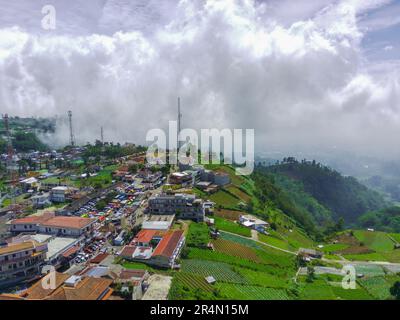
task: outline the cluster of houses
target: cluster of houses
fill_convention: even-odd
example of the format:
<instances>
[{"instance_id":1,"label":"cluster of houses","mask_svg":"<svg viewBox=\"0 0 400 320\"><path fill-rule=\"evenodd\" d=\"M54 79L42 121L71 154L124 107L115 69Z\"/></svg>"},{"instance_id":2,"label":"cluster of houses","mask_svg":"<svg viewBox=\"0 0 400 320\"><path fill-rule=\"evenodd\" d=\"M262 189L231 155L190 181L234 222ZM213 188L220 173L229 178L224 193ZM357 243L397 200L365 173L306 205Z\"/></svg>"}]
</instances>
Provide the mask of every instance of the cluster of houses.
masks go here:
<instances>
[{"instance_id":1,"label":"cluster of houses","mask_svg":"<svg viewBox=\"0 0 400 320\"><path fill-rule=\"evenodd\" d=\"M42 215L32 216L12 220L8 222L9 229L13 236L7 240L7 242L0 247L0 260L1 270L0 287L8 286L13 284L31 280L40 275L40 268L45 265L51 265L57 268L66 263L82 247L95 236L95 220L87 218L55 216L55 213L46 213Z\"/></svg>"}]
</instances>

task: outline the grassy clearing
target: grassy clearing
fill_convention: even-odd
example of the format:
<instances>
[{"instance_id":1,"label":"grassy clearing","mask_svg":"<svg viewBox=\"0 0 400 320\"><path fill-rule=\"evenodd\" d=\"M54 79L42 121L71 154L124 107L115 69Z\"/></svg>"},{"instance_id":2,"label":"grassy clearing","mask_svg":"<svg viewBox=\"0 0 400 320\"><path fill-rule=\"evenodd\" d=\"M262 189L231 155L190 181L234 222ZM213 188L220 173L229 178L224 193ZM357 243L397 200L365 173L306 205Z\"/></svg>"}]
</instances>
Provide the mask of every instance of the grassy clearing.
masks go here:
<instances>
[{"instance_id":1,"label":"grassy clearing","mask_svg":"<svg viewBox=\"0 0 400 320\"><path fill-rule=\"evenodd\" d=\"M325 253L334 253L345 249L349 247L349 245L345 244L338 243L336 244L331 244L325 245L322 249L318 249Z\"/></svg>"},{"instance_id":2,"label":"grassy clearing","mask_svg":"<svg viewBox=\"0 0 400 320\"><path fill-rule=\"evenodd\" d=\"M296 248L295 248L289 244L287 240L278 239L278 238L272 236L268 236L263 234L258 234L258 238L260 242L261 241L265 243L282 249L291 251L295 251Z\"/></svg>"},{"instance_id":3,"label":"grassy clearing","mask_svg":"<svg viewBox=\"0 0 400 320\"><path fill-rule=\"evenodd\" d=\"M393 241L389 238L387 234L382 232L378 232L376 231L374 232L358 230L354 231L354 235L359 241L372 250L373 250L377 252L385 252L390 251L394 249L394 245Z\"/></svg>"},{"instance_id":4,"label":"grassy clearing","mask_svg":"<svg viewBox=\"0 0 400 320\"><path fill-rule=\"evenodd\" d=\"M233 233L244 236L249 237L251 236L251 230L238 224L218 217L214 217L215 221L215 225L217 229Z\"/></svg>"},{"instance_id":5,"label":"grassy clearing","mask_svg":"<svg viewBox=\"0 0 400 320\"><path fill-rule=\"evenodd\" d=\"M220 206L227 208L235 208L238 204L240 201L239 199L233 196L227 192L223 190L219 190L219 191L213 194L209 197L211 201L215 202L217 205L217 207Z\"/></svg>"},{"instance_id":6,"label":"grassy clearing","mask_svg":"<svg viewBox=\"0 0 400 320\"><path fill-rule=\"evenodd\" d=\"M332 286L329 285L326 281L322 280L316 280L312 283L305 283L304 281L303 287L301 291L300 298L304 300L332 300L336 299L336 295L334 294Z\"/></svg>"}]
</instances>

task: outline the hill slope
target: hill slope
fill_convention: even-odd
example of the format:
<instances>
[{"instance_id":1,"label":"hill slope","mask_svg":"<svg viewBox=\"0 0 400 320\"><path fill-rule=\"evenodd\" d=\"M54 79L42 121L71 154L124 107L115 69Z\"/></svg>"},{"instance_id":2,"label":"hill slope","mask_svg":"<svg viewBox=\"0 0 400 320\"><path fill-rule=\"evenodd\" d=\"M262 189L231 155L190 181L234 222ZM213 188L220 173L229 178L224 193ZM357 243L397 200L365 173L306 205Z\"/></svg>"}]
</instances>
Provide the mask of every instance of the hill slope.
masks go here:
<instances>
[{"instance_id":1,"label":"hill slope","mask_svg":"<svg viewBox=\"0 0 400 320\"><path fill-rule=\"evenodd\" d=\"M265 167L258 167L257 170L264 174L269 174L276 177L275 181L283 180L280 176L288 178L294 183L290 184L286 178L286 187L282 181L278 184L290 193L295 194L295 189L302 189L317 201L312 207L318 207L318 204L323 206L326 210L322 210L322 217L315 214L316 210L310 209L310 212L316 220L321 222L321 218L327 219L327 210L332 213L332 217L336 220L343 217L347 224L356 222L359 216L369 211L375 210L379 210L389 205L380 194L367 188L352 177L345 177L336 171L332 169L315 162L310 162L304 161L300 162L293 158L286 158L281 162L271 166Z\"/></svg>"}]
</instances>

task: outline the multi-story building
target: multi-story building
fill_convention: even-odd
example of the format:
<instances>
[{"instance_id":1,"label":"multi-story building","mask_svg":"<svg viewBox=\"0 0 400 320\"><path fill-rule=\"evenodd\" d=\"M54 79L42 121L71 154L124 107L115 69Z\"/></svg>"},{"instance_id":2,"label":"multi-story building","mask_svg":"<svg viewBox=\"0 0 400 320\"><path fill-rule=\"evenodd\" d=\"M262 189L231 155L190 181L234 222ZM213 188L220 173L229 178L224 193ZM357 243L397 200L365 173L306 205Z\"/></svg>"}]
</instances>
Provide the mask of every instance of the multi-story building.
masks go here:
<instances>
[{"instance_id":1,"label":"multi-story building","mask_svg":"<svg viewBox=\"0 0 400 320\"><path fill-rule=\"evenodd\" d=\"M68 187L64 186L58 186L51 189L51 199L53 202L62 203L66 201L66 195L69 189Z\"/></svg>"},{"instance_id":2,"label":"multi-story building","mask_svg":"<svg viewBox=\"0 0 400 320\"><path fill-rule=\"evenodd\" d=\"M62 216L54 216L54 214L45 214L41 216L31 216L19 219L16 219L9 222L10 230L13 234L22 232L29 233L34 233L49 234L67 237L79 237L85 235L89 235L93 230L96 219Z\"/></svg>"},{"instance_id":3,"label":"multi-story building","mask_svg":"<svg viewBox=\"0 0 400 320\"><path fill-rule=\"evenodd\" d=\"M4 247L0 247L0 287L12 286L24 281L29 281L34 279L41 274L41 268L45 263L47 249L47 244L38 242L31 240L33 241L27 241L16 243L11 243Z\"/></svg>"},{"instance_id":4,"label":"multi-story building","mask_svg":"<svg viewBox=\"0 0 400 320\"><path fill-rule=\"evenodd\" d=\"M183 194L176 194L172 195L156 195L151 197L148 202L148 209L150 214L158 214L156 215L169 214L167 215L175 214L178 219L189 219L197 221L203 221L205 212L203 206L203 202L201 199L197 199L195 195Z\"/></svg>"}]
</instances>

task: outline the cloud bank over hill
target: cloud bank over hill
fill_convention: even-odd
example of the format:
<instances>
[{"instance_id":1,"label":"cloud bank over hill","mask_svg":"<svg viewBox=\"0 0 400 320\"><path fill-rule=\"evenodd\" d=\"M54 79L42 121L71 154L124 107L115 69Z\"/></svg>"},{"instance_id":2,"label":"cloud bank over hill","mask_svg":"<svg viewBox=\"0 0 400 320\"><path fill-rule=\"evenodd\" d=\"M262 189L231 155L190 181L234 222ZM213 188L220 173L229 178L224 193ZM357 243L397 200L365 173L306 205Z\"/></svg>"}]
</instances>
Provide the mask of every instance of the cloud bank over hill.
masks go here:
<instances>
[{"instance_id":1,"label":"cloud bank over hill","mask_svg":"<svg viewBox=\"0 0 400 320\"><path fill-rule=\"evenodd\" d=\"M40 30L41 1L24 8L19 0L13 4L0 0L1 6L7 9L0 14L0 109L13 115L65 116L68 109L73 111L76 138L80 142L93 141L100 136L100 126L105 126L105 139L143 143L147 130L158 127L166 128L169 120L176 119L176 97L181 95L184 127L197 128L254 128L256 132L256 150L264 151L270 148L305 150L338 148L366 154L398 156L397 139L400 133L400 109L399 65L396 61L372 63L365 57L362 42L370 27L380 23L369 23L365 15L392 2L385 0L351 1L301 1L295 6L292 1L209 0L197 1L152 1L98 0L80 6L74 0L70 6L54 0L58 18L56 31ZM55 139L59 145L68 141L65 124L61 125Z\"/></svg>"}]
</instances>

